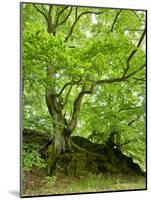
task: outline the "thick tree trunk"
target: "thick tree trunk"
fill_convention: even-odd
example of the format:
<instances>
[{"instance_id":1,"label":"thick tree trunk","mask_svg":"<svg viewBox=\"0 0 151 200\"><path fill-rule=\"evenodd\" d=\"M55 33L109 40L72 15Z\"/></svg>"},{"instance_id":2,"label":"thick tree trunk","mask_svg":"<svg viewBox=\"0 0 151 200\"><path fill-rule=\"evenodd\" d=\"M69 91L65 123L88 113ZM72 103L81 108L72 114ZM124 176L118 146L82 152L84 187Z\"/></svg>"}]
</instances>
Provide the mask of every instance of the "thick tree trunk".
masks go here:
<instances>
[{"instance_id":1,"label":"thick tree trunk","mask_svg":"<svg viewBox=\"0 0 151 200\"><path fill-rule=\"evenodd\" d=\"M70 135L70 131L66 131L68 130L67 125L67 121L64 116L63 113L62 106L60 102L56 93L55 88L52 82L52 84L47 87L46 92L46 101L49 112L53 120L54 134L54 145L55 151L56 153L60 153L65 151L66 143L66 137ZM54 68L53 67L49 67L47 73L48 77L50 80L50 81L54 79L55 77L55 73L56 73Z\"/></svg>"},{"instance_id":2,"label":"thick tree trunk","mask_svg":"<svg viewBox=\"0 0 151 200\"><path fill-rule=\"evenodd\" d=\"M61 153L61 151L65 151L65 140L64 129L65 123L64 125L64 120L60 107L59 109L59 105L57 101L56 96L52 95L50 91L46 91L46 100L49 112L53 120L54 134L54 147L57 153Z\"/></svg>"}]
</instances>

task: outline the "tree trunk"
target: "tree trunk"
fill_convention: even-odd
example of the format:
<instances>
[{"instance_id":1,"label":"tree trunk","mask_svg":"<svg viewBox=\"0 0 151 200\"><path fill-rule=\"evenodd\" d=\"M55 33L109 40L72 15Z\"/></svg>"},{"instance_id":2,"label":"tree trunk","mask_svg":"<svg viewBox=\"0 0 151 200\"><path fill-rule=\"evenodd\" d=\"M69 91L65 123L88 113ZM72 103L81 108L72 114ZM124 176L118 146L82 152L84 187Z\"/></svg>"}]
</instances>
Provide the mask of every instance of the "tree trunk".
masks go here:
<instances>
[{"instance_id":1,"label":"tree trunk","mask_svg":"<svg viewBox=\"0 0 151 200\"><path fill-rule=\"evenodd\" d=\"M58 104L56 96L54 96L48 89L46 92L46 100L49 112L53 120L54 134L54 147L57 153L60 153L61 151L65 151L65 143L64 128L65 124L64 123L64 119L60 108L59 107L60 105Z\"/></svg>"},{"instance_id":2,"label":"tree trunk","mask_svg":"<svg viewBox=\"0 0 151 200\"><path fill-rule=\"evenodd\" d=\"M66 147L66 140L67 138L70 134L70 132L67 127L67 119L66 121L64 114L63 116L63 111L62 106L56 93L55 88L53 83L46 87L46 101L49 112L53 120L54 134L54 144L55 152L58 153L64 152ZM50 83L55 77L55 68L51 67L49 67L47 72L48 78L50 79Z\"/></svg>"}]
</instances>

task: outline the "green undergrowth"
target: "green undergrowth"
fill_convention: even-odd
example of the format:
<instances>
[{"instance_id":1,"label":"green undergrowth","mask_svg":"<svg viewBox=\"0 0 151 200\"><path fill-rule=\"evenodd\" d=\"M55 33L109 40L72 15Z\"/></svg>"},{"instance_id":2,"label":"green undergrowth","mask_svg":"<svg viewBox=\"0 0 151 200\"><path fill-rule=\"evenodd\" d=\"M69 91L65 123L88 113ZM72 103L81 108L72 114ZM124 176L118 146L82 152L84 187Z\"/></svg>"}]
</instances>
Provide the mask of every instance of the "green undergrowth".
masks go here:
<instances>
[{"instance_id":1,"label":"green undergrowth","mask_svg":"<svg viewBox=\"0 0 151 200\"><path fill-rule=\"evenodd\" d=\"M127 190L144 189L146 188L146 182L145 177L140 176L120 175L112 175L106 174L92 175L90 174L86 177L75 177L59 176L55 176L49 177L49 176L42 178L44 179L35 180L35 182L32 186L27 184L26 185L26 190L24 184L24 189L23 196L31 196L59 194L72 193L96 192L111 191ZM37 182L39 184L36 184L36 180Z\"/></svg>"}]
</instances>

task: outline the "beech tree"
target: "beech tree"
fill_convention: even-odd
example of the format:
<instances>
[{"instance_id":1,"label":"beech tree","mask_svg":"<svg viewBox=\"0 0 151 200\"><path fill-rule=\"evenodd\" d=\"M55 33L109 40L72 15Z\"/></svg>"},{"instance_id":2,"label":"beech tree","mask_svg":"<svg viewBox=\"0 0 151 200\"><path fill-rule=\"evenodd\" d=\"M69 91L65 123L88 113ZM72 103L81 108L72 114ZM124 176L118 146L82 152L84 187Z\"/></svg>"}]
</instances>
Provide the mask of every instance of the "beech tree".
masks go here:
<instances>
[{"instance_id":1,"label":"beech tree","mask_svg":"<svg viewBox=\"0 0 151 200\"><path fill-rule=\"evenodd\" d=\"M73 144L71 138L72 134L84 136L98 142L102 142L114 132L113 136L116 143L121 147L136 140L136 146L141 145L138 140L140 137L145 150L145 92L146 70L146 49L145 45L146 29L146 15L144 11L116 9L94 8L85 7L27 4L22 7L23 14L22 19L22 37L23 41L22 64L23 82L22 86L23 92L23 126L25 127L49 131L53 136L55 152L59 153L63 152L68 148L73 149Z\"/></svg>"}]
</instances>

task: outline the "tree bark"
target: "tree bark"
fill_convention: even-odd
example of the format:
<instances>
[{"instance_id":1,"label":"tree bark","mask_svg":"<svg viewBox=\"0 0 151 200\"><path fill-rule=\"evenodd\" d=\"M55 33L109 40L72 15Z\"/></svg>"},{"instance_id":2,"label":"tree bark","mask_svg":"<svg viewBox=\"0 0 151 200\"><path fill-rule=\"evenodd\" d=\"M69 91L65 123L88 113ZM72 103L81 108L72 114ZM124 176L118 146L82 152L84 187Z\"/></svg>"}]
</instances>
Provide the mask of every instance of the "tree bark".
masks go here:
<instances>
[{"instance_id":1,"label":"tree bark","mask_svg":"<svg viewBox=\"0 0 151 200\"><path fill-rule=\"evenodd\" d=\"M64 115L63 114L63 109L61 104L56 93L55 88L53 83L46 87L46 101L49 112L53 120L54 134L54 144L55 152L58 153L64 152L66 147L67 139L71 133L68 128L67 120L66 120ZM48 67L47 75L50 80L53 80L55 76L55 69L51 66L52 67Z\"/></svg>"}]
</instances>

